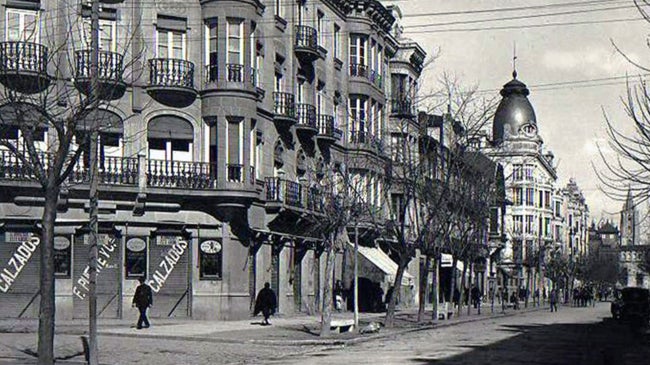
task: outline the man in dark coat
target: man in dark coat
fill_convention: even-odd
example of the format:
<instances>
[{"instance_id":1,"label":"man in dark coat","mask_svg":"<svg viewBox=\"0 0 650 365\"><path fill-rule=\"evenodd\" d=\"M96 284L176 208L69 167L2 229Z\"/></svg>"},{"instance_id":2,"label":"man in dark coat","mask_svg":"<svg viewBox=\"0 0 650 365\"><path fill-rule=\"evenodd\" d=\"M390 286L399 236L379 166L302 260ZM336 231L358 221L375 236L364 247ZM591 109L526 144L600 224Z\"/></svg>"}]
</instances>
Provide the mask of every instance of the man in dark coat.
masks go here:
<instances>
[{"instance_id":1,"label":"man in dark coat","mask_svg":"<svg viewBox=\"0 0 650 365\"><path fill-rule=\"evenodd\" d=\"M261 312L264 317L263 325L270 325L269 318L275 311L277 307L277 303L276 296L274 292L270 287L270 283L266 282L263 289L259 291L256 301L255 306L254 312L254 316Z\"/></svg>"},{"instance_id":2,"label":"man in dark coat","mask_svg":"<svg viewBox=\"0 0 650 365\"><path fill-rule=\"evenodd\" d=\"M146 315L147 309L153 305L152 292L151 287L146 284L144 276L139 278L140 285L136 289L133 299L132 306L137 307L140 313L136 328L138 329L151 327Z\"/></svg>"}]
</instances>

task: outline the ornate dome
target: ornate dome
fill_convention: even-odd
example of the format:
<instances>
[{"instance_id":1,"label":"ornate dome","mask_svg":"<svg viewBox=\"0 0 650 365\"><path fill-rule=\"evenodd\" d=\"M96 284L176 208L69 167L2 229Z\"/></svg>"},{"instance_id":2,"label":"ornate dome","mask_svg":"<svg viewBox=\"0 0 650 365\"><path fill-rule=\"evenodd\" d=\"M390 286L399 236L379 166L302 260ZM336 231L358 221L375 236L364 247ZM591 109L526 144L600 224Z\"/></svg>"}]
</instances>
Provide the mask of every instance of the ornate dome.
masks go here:
<instances>
[{"instance_id":1,"label":"ornate dome","mask_svg":"<svg viewBox=\"0 0 650 365\"><path fill-rule=\"evenodd\" d=\"M494 143L498 145L510 136L516 136L521 132L536 135L536 118L534 110L528 99L529 91L524 83L518 80L516 70L513 73L513 80L505 84L500 92L502 99L496 110L493 122L493 137Z\"/></svg>"}]
</instances>

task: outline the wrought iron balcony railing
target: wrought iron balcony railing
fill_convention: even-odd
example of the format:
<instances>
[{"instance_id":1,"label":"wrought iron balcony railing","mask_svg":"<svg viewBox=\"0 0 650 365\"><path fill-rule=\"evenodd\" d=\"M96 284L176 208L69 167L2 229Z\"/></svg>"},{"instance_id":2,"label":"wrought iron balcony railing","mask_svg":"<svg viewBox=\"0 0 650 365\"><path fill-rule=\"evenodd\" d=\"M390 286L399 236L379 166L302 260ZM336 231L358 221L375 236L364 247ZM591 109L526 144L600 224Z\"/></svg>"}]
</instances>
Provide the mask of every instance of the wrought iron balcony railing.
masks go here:
<instances>
[{"instance_id":1,"label":"wrought iron balcony railing","mask_svg":"<svg viewBox=\"0 0 650 365\"><path fill-rule=\"evenodd\" d=\"M273 92L274 100L274 113L279 116L295 119L296 115L296 109L295 98L293 94L282 92Z\"/></svg>"},{"instance_id":2,"label":"wrought iron balcony railing","mask_svg":"<svg viewBox=\"0 0 650 365\"><path fill-rule=\"evenodd\" d=\"M48 54L48 47L37 43L18 41L6 41L0 43L0 72L16 72L25 71L45 74L47 70Z\"/></svg>"},{"instance_id":3,"label":"wrought iron balcony railing","mask_svg":"<svg viewBox=\"0 0 650 365\"><path fill-rule=\"evenodd\" d=\"M342 131L335 127L335 120L333 116L320 114L318 115L319 133L320 135L327 136L336 139L340 139L342 136Z\"/></svg>"},{"instance_id":4,"label":"wrought iron balcony railing","mask_svg":"<svg viewBox=\"0 0 650 365\"><path fill-rule=\"evenodd\" d=\"M241 64L237 64L229 63L227 64L226 65L226 71L227 81L232 82L236 82L240 83L244 82L244 66Z\"/></svg>"},{"instance_id":5,"label":"wrought iron balcony railing","mask_svg":"<svg viewBox=\"0 0 650 365\"><path fill-rule=\"evenodd\" d=\"M368 79L369 77L368 66L363 64L351 63L350 66L350 76L353 77L360 77Z\"/></svg>"},{"instance_id":6,"label":"wrought iron balcony railing","mask_svg":"<svg viewBox=\"0 0 650 365\"><path fill-rule=\"evenodd\" d=\"M317 129L316 109L313 105L301 103L296 105L298 117L298 125L315 129Z\"/></svg>"},{"instance_id":7,"label":"wrought iron balcony railing","mask_svg":"<svg viewBox=\"0 0 650 365\"><path fill-rule=\"evenodd\" d=\"M151 187L178 188L204 190L215 189L217 184L217 164L215 163L155 160L148 160L147 177L147 185Z\"/></svg>"},{"instance_id":8,"label":"wrought iron balcony railing","mask_svg":"<svg viewBox=\"0 0 650 365\"><path fill-rule=\"evenodd\" d=\"M181 59L163 58L149 59L150 75L149 82L150 86L158 86L177 87L194 88L194 63Z\"/></svg>"},{"instance_id":9,"label":"wrought iron balcony railing","mask_svg":"<svg viewBox=\"0 0 650 365\"><path fill-rule=\"evenodd\" d=\"M107 51L99 51L98 74L99 81L104 81L121 82L123 70L123 56L119 53ZM86 49L82 50L76 51L76 68L75 79L89 79L91 76L91 57L92 53L90 49Z\"/></svg>"},{"instance_id":10,"label":"wrought iron balcony railing","mask_svg":"<svg viewBox=\"0 0 650 365\"><path fill-rule=\"evenodd\" d=\"M308 26L302 25L295 25L295 46L298 47L307 48L311 50L316 50L318 46L318 38L316 29Z\"/></svg>"}]
</instances>

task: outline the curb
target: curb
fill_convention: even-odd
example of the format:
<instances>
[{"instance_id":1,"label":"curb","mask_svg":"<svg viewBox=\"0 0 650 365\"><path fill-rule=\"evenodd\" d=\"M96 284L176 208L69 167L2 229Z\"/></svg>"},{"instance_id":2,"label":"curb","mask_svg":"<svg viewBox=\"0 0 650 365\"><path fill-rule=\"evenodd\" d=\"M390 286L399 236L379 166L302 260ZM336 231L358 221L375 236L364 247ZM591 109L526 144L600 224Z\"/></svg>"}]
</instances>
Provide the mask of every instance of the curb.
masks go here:
<instances>
[{"instance_id":1,"label":"curb","mask_svg":"<svg viewBox=\"0 0 650 365\"><path fill-rule=\"evenodd\" d=\"M337 339L333 338L327 339L301 340L275 340L253 339L243 341L240 339L231 339L220 337L181 336L167 335L152 335L144 333L105 333L99 332L98 335L102 336L135 338L158 339L199 342L216 343L251 344L271 346L350 346L375 340L393 337L405 334L434 329L449 327L466 323L478 322L498 318L510 317L531 312L535 312L549 309L542 307L534 307L534 308L504 313L497 313L482 317L468 318L451 322L446 322L424 325L413 328L408 328L387 333L380 333L366 336L362 335L353 338L345 339ZM84 332L73 331L75 333L65 333L79 335L84 334Z\"/></svg>"}]
</instances>

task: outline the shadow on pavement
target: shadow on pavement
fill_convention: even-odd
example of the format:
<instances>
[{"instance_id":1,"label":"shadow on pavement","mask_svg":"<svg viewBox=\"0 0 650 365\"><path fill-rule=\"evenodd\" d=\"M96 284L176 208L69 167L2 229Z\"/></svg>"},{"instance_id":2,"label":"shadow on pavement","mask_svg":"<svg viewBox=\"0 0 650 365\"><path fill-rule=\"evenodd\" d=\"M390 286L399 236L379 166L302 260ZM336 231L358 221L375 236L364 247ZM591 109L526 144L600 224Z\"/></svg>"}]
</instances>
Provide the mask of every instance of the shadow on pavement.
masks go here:
<instances>
[{"instance_id":1,"label":"shadow on pavement","mask_svg":"<svg viewBox=\"0 0 650 365\"><path fill-rule=\"evenodd\" d=\"M583 324L518 325L505 325L500 327L499 331L510 332L515 336L485 345L459 345L455 348L468 351L442 359L435 354L420 356L409 359L411 364L452 365L466 364L497 365L515 364L600 365L646 365L650 363L650 334L634 334L627 324L609 319L606 319L599 323Z\"/></svg>"}]
</instances>

